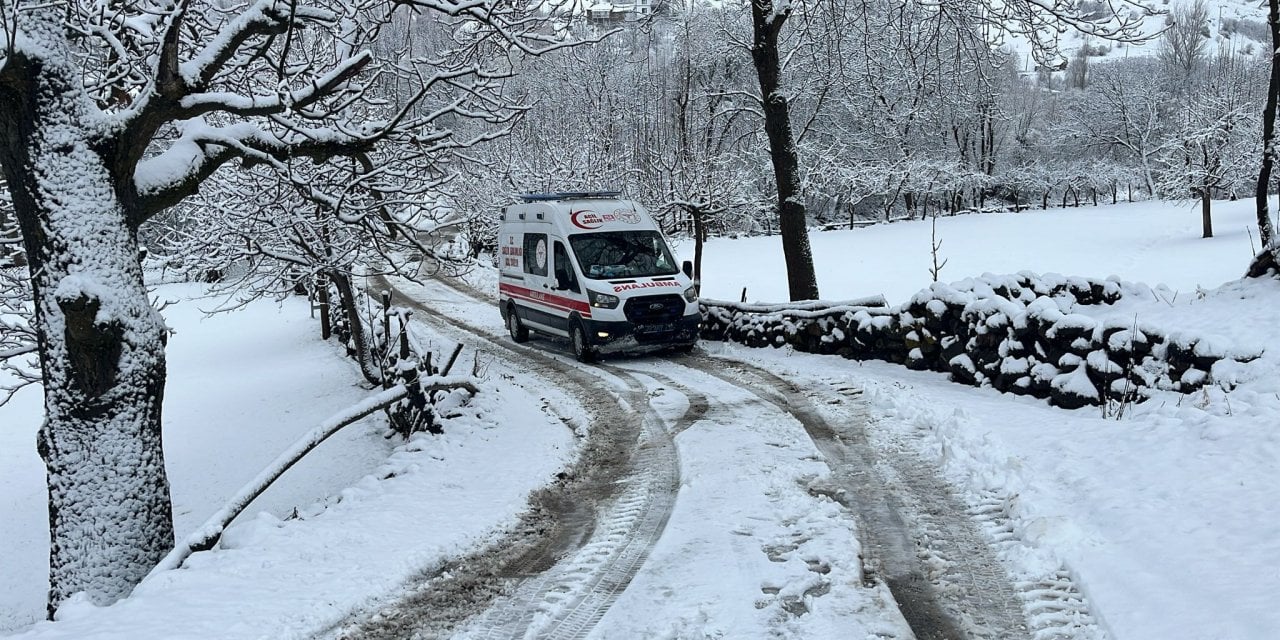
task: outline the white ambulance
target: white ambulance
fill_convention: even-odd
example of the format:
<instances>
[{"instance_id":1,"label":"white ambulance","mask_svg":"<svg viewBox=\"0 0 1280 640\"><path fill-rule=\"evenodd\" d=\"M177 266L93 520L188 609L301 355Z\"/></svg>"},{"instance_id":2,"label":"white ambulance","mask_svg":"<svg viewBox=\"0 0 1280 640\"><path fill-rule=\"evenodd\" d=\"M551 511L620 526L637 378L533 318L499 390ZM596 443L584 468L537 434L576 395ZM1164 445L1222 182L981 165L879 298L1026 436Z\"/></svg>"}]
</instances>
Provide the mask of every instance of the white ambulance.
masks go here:
<instances>
[{"instance_id":1,"label":"white ambulance","mask_svg":"<svg viewBox=\"0 0 1280 640\"><path fill-rule=\"evenodd\" d=\"M504 208L498 232L499 307L514 342L526 342L531 331L569 339L577 359L588 363L599 353L647 351L670 348L688 352L697 342L700 317L697 295L690 276L691 264L678 265L650 214L634 201L619 199L619 192L578 192L522 195L521 202Z\"/></svg>"}]
</instances>

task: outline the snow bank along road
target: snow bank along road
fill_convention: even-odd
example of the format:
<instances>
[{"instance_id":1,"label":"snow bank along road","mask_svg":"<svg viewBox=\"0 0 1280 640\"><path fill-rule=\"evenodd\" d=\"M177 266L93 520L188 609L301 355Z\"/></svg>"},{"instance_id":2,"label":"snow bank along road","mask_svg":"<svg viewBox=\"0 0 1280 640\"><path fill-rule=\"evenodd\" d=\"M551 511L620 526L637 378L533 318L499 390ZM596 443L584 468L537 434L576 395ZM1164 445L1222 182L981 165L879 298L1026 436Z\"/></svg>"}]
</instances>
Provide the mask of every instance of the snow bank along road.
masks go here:
<instances>
[{"instance_id":1,"label":"snow bank along road","mask_svg":"<svg viewBox=\"0 0 1280 640\"><path fill-rule=\"evenodd\" d=\"M860 390L843 386L803 389L759 367L706 354L609 360L594 366L579 365L558 342L541 340L517 346L507 336L493 300L461 283L433 281L423 285L397 281L399 304L413 308L434 329L489 350L496 367L520 367L584 399L589 414L580 457L552 485L534 495L521 527L484 549L423 574L386 606L355 614L328 634L341 638L533 638L731 637L984 639L1035 638L1093 639L1105 637L1068 575L1056 575L1034 585L1012 585L989 545L1004 533L991 514L965 506L930 464L907 450L878 450L869 443Z\"/></svg>"}]
</instances>

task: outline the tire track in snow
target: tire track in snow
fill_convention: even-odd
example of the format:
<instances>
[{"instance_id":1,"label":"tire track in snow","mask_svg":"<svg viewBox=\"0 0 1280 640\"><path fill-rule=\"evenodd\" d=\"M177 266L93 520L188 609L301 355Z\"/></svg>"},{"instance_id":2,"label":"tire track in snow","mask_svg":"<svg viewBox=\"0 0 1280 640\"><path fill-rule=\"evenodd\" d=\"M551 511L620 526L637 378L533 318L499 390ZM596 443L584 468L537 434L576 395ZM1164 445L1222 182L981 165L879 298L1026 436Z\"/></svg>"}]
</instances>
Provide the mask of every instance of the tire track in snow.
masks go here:
<instances>
[{"instance_id":1,"label":"tire track in snow","mask_svg":"<svg viewBox=\"0 0 1280 640\"><path fill-rule=\"evenodd\" d=\"M1023 577L1014 583L1025 615L1030 624L1033 638L1037 640L1107 640L1108 636L1101 621L1091 611L1088 600L1078 587L1070 569L1060 564L1058 568L1043 575ZM988 490L984 493L980 501L969 509L969 514L984 530L998 550L1014 555L1024 551L1026 543L1018 537L1009 510L1013 498L1004 492Z\"/></svg>"},{"instance_id":2,"label":"tire track in snow","mask_svg":"<svg viewBox=\"0 0 1280 640\"><path fill-rule=\"evenodd\" d=\"M478 338L543 379L574 388L568 393L584 400L594 422L580 456L559 482L531 495L530 509L514 531L484 550L423 572L400 600L385 608L348 620L328 633L339 638L428 638L449 636L462 625L461 637L500 638L583 638L590 632L644 563L670 517L679 485L679 463L672 438L649 403L643 384L627 372L609 367L586 367L552 352L510 343L505 337L402 295L397 302L433 319L439 327L473 341ZM467 291L449 287L470 304L490 305ZM374 282L387 290L396 288L380 277Z\"/></svg>"},{"instance_id":3,"label":"tire track in snow","mask_svg":"<svg viewBox=\"0 0 1280 640\"><path fill-rule=\"evenodd\" d=\"M467 626L458 637L493 639L533 637L537 638L578 639L588 635L636 575L664 530L673 508L679 487L679 461L671 435L663 426L661 419L649 405L647 390L637 378L619 368L599 365L627 384L626 401L632 408L643 412L639 443L629 476L618 480L624 487L614 502L603 509L591 538L580 548L534 579L524 581L516 586L511 597L499 602Z\"/></svg>"},{"instance_id":4,"label":"tire track in snow","mask_svg":"<svg viewBox=\"0 0 1280 640\"><path fill-rule=\"evenodd\" d=\"M621 367L607 366L611 370L622 369L632 373L639 373L675 390L686 397L689 405L687 409L669 428L670 434L673 438L703 418L710 409L710 401L705 394L675 380L669 376L647 369L633 369L629 367Z\"/></svg>"},{"instance_id":5,"label":"tire track in snow","mask_svg":"<svg viewBox=\"0 0 1280 640\"><path fill-rule=\"evenodd\" d=\"M968 512L934 468L917 457L904 452L878 452L872 448L863 429L867 421L860 408L847 413L837 426L828 422L806 394L790 382L756 366L722 359L712 362L684 357L672 360L743 388L795 416L803 425L831 468L833 485L826 493L856 514L861 525L868 575L885 581L915 635L922 640L1003 640L1030 636L1013 587L991 548L984 542Z\"/></svg>"}]
</instances>

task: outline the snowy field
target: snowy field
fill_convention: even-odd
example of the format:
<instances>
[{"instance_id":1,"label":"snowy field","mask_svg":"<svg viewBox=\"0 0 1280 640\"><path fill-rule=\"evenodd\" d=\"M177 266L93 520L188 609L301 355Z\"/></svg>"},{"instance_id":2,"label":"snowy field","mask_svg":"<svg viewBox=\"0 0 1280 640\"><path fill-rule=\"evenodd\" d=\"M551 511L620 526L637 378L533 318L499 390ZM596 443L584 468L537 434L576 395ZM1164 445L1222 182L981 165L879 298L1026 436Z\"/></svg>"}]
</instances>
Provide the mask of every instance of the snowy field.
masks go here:
<instances>
[{"instance_id":1,"label":"snowy field","mask_svg":"<svg viewBox=\"0 0 1280 640\"><path fill-rule=\"evenodd\" d=\"M1214 202L1215 238L1201 239L1199 205L1184 203L1154 205L1143 203L937 218L939 261L947 260L938 279L947 282L989 273L1008 274L1023 270L1100 278L1115 275L1125 280L1167 285L1185 293L1241 277L1252 255L1249 232L1258 246L1253 199ZM811 233L811 244L823 299L844 300L883 293L891 304L902 303L930 283L931 229L930 221L906 221L859 229ZM774 302L788 299L779 237L733 239L712 238L706 243L703 267L703 297L738 301L745 286L748 301ZM692 259L692 242L682 244L685 259Z\"/></svg>"},{"instance_id":2,"label":"snowy field","mask_svg":"<svg viewBox=\"0 0 1280 640\"><path fill-rule=\"evenodd\" d=\"M1103 419L1097 409L1059 410L1036 400L950 384L944 376L891 365L708 343L703 356L749 360L810 387L861 385L882 445L916 449L939 462L974 507L994 503L1010 521L1020 542L997 547L1016 579L1064 566L1087 598L1105 637L1121 640L1199 639L1270 640L1280 628L1280 614L1271 602L1280 590L1280 433L1274 428L1280 418L1280 283L1231 283L1247 266L1253 202L1215 203L1216 239L1200 240L1198 211L1181 204L1139 204L938 219L944 280L1025 270L1141 281L1152 285L1152 297L1081 312L1132 318L1267 351L1240 374L1240 387L1183 397L1169 394L1132 408L1123 420ZM517 514L528 491L554 474L571 456L573 435L521 387L547 391L519 374L512 381L491 376L472 408L441 437L422 437L393 449L375 422L326 445L272 496L265 496L228 534L222 549L193 556L188 569L158 577L112 608L70 605L64 622L38 624L23 638L295 638L328 625L421 567L481 544ZM201 320L197 302L182 302L164 311L177 333L171 340L165 435L180 537L300 433L365 394L356 369L319 338L304 301L292 300ZM777 448L795 459L752 468L748 459L718 465L711 453L723 438L698 426L676 439L690 484L650 562L593 637L636 637L659 615L666 637L699 637L716 630L745 638L764 631L749 612L729 620L709 585L750 593L758 568L725 564L714 578L689 571L735 550L714 546L720 532L694 526L753 513L761 536L783 531L771 518L830 519L822 510L788 514L766 511L748 495L718 502L717 484L761 485L762 496L796 493L791 476L812 473L813 460L803 441L781 449L744 431L734 455L766 456ZM41 466L32 445L40 416L38 393L30 389L0 411L0 632L20 632L43 614L46 535ZM821 292L833 301L882 292L892 304L902 302L929 283L929 224L910 222L812 234ZM712 298L778 301L787 297L777 237L709 241L704 266L704 294ZM841 637L829 623L860 612L817 609L786 637ZM825 528L821 554L857 544L836 528ZM782 592L807 574L799 559L794 577L783 564L771 566ZM865 630L893 623L872 602L863 602ZM752 419L719 415L720 430L743 429ZM190 297L194 286L162 288L161 298ZM488 331L503 332L496 312L491 312ZM807 504L799 494L785 501L789 509ZM663 416L661 389L649 391Z\"/></svg>"}]
</instances>

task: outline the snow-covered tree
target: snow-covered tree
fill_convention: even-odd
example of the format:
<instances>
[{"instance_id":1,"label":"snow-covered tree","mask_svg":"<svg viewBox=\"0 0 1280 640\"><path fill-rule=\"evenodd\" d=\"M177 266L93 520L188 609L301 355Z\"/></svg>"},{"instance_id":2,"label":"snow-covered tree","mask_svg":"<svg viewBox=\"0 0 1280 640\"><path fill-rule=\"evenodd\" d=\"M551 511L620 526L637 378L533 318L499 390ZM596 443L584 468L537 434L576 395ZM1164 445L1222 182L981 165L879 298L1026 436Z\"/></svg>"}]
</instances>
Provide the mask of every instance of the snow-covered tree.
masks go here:
<instances>
[{"instance_id":1,"label":"snow-covered tree","mask_svg":"<svg viewBox=\"0 0 1280 640\"><path fill-rule=\"evenodd\" d=\"M1280 242L1269 211L1268 201L1276 155L1276 136L1275 129L1280 92L1280 0L1267 0L1268 24L1271 43L1269 65L1269 74L1263 109L1261 113L1261 158L1255 191L1256 220L1265 254L1270 254L1270 264L1280 263Z\"/></svg>"},{"instance_id":2,"label":"snow-covered tree","mask_svg":"<svg viewBox=\"0 0 1280 640\"><path fill-rule=\"evenodd\" d=\"M1251 177L1252 158L1256 157L1258 103L1250 88L1250 66L1246 59L1227 53L1215 57L1208 63L1206 72L1192 88L1192 92L1178 111L1161 175L1165 193L1176 198L1189 194L1201 204L1203 238L1212 237L1211 198L1222 193L1233 193Z\"/></svg>"},{"instance_id":3,"label":"snow-covered tree","mask_svg":"<svg viewBox=\"0 0 1280 640\"><path fill-rule=\"evenodd\" d=\"M386 146L404 147L426 156L469 144L455 136L451 123L485 119L501 130L506 99L501 90L513 56L562 44L521 4L444 0L251 0L243 4L209 0L106 0L60 3L21 0L0 5L0 159L29 262L36 337L43 377L46 414L37 445L47 467L51 534L49 613L73 593L86 592L92 601L104 604L127 594L174 542L160 425L165 373L165 325L147 297L139 259L138 229L144 222L195 193L204 181L230 162L269 167L286 176L291 158L326 164ZM419 56L379 57L380 35L400 11L419 11L448 28L452 48ZM294 189L321 210L340 212L340 195L303 183Z\"/></svg>"},{"instance_id":4,"label":"snow-covered tree","mask_svg":"<svg viewBox=\"0 0 1280 640\"><path fill-rule=\"evenodd\" d=\"M1077 135L1084 148L1100 154L1114 155L1133 164L1151 197L1157 195L1154 171L1156 159L1166 141L1170 124L1167 116L1171 112L1170 92L1158 62L1149 58L1132 58L1094 66L1090 90L1079 95L1066 111L1072 133Z\"/></svg>"},{"instance_id":5,"label":"snow-covered tree","mask_svg":"<svg viewBox=\"0 0 1280 640\"><path fill-rule=\"evenodd\" d=\"M1174 81L1173 89L1177 90L1186 84L1194 73L1200 69L1208 57L1209 21L1208 10L1203 0L1196 0L1191 4L1176 5L1167 16L1168 25L1161 37L1157 57Z\"/></svg>"}]
</instances>

